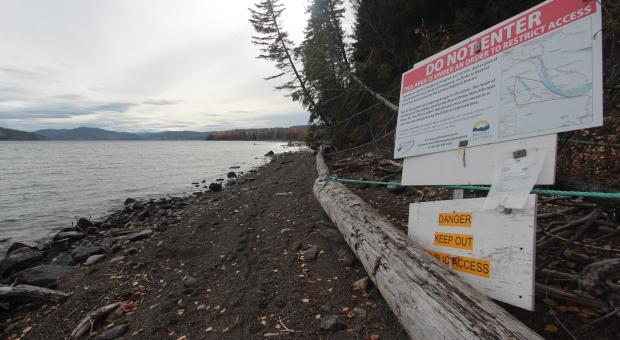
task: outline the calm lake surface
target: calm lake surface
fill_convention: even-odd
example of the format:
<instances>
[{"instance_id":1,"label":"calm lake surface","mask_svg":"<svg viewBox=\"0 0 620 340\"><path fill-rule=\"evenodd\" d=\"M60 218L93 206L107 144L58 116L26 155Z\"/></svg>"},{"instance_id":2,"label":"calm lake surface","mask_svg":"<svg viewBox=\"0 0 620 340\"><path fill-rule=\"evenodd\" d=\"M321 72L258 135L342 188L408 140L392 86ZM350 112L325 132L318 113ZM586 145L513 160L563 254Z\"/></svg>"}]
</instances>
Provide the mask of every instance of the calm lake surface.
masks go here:
<instances>
[{"instance_id":1,"label":"calm lake surface","mask_svg":"<svg viewBox=\"0 0 620 340\"><path fill-rule=\"evenodd\" d=\"M41 239L61 228L70 226L76 215L90 217L95 219L121 207L126 197L145 198L189 194L197 189L190 183L205 180L207 185L218 178L225 178L230 166L241 166L235 172L245 171L265 163L268 159L264 154L271 150L277 153L298 149L286 147L284 143L265 142L207 141L54 141L30 142L0 142L0 251L4 251L14 241L32 241Z\"/></svg>"}]
</instances>

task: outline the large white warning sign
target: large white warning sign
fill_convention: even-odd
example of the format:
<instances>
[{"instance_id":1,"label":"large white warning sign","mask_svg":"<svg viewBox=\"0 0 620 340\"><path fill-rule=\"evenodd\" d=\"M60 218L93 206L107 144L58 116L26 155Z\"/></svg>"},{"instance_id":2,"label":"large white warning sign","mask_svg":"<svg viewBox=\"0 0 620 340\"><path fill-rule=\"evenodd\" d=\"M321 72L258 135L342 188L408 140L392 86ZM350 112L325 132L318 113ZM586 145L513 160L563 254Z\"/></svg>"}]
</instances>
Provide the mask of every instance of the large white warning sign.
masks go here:
<instances>
[{"instance_id":1,"label":"large white warning sign","mask_svg":"<svg viewBox=\"0 0 620 340\"><path fill-rule=\"evenodd\" d=\"M534 275L536 203L536 195L529 195L524 208L505 212L501 209L483 210L485 198L481 198L415 203L410 205L410 214L408 235L439 261L460 275L465 281L491 298L512 304L528 310L534 310Z\"/></svg>"},{"instance_id":2,"label":"large white warning sign","mask_svg":"<svg viewBox=\"0 0 620 340\"><path fill-rule=\"evenodd\" d=\"M602 125L602 44L600 4L593 0L549 0L525 12L503 22L465 41L416 64L413 69L403 74L395 146L395 159L455 149L464 146L473 146L585 128Z\"/></svg>"}]
</instances>

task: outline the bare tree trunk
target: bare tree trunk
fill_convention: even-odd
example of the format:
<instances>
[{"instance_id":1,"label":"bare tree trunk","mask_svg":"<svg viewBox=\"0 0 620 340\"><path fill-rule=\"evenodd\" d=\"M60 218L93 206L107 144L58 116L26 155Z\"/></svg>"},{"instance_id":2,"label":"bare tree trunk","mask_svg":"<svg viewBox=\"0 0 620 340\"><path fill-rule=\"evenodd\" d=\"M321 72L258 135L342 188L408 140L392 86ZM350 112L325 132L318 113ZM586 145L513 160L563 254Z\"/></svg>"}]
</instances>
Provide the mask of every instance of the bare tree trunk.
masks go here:
<instances>
[{"instance_id":1,"label":"bare tree trunk","mask_svg":"<svg viewBox=\"0 0 620 340\"><path fill-rule=\"evenodd\" d=\"M349 74L354 81L355 81L361 86L370 94L373 96L387 107L393 111L398 113L398 106L394 104L377 92L371 89L358 78L351 72L349 72Z\"/></svg>"},{"instance_id":2,"label":"bare tree trunk","mask_svg":"<svg viewBox=\"0 0 620 340\"><path fill-rule=\"evenodd\" d=\"M355 254L411 338L418 339L542 339L541 337L489 299L465 283L455 274L441 264L370 206L340 183L326 180L330 174L320 151L316 159L319 176L314 185L314 194L327 214L336 225Z\"/></svg>"},{"instance_id":3,"label":"bare tree trunk","mask_svg":"<svg viewBox=\"0 0 620 340\"><path fill-rule=\"evenodd\" d=\"M304 80L299 72L288 47L282 33L278 23L277 18L273 10L273 6L271 6L270 13L279 38L280 43L286 55L286 57L303 92L307 99L312 110L319 112L314 99L310 92L307 88Z\"/></svg>"}]
</instances>

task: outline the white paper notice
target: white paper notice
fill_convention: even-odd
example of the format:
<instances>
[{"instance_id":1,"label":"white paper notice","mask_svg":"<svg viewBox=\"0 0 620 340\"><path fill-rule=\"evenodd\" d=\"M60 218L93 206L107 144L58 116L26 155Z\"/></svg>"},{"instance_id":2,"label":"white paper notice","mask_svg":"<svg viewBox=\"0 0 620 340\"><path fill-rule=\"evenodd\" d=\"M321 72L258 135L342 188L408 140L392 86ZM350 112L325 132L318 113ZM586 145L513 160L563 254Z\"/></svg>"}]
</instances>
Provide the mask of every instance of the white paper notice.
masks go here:
<instances>
[{"instance_id":1,"label":"white paper notice","mask_svg":"<svg viewBox=\"0 0 620 340\"><path fill-rule=\"evenodd\" d=\"M496 209L497 207L501 207L515 209L522 209L527 201L528 196L536 182L542 169L546 153L546 148L542 147L535 147L526 149L526 156L518 159L509 159L498 162L495 167L495 173L491 188L483 207L484 210Z\"/></svg>"}]
</instances>

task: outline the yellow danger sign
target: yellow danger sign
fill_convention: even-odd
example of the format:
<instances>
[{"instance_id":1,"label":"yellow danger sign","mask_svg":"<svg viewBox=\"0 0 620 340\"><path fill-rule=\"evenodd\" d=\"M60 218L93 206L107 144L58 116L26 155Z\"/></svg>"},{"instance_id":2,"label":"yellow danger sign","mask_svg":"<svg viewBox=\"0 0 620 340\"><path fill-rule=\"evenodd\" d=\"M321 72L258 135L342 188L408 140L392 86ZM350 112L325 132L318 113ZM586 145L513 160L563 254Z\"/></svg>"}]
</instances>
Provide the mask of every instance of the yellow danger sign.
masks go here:
<instances>
[{"instance_id":1,"label":"yellow danger sign","mask_svg":"<svg viewBox=\"0 0 620 340\"><path fill-rule=\"evenodd\" d=\"M434 238L434 245L439 246L468 250L473 250L473 244L474 240L473 235L469 234L456 234L436 232Z\"/></svg>"},{"instance_id":2,"label":"yellow danger sign","mask_svg":"<svg viewBox=\"0 0 620 340\"><path fill-rule=\"evenodd\" d=\"M458 256L427 249L427 252L444 264L454 270L481 277L486 278L491 278L491 264L489 260L470 258L468 257Z\"/></svg>"},{"instance_id":3,"label":"yellow danger sign","mask_svg":"<svg viewBox=\"0 0 620 340\"><path fill-rule=\"evenodd\" d=\"M451 226L458 227L472 227L472 214L471 210L466 212L440 212L438 218L438 225L447 227Z\"/></svg>"},{"instance_id":4,"label":"yellow danger sign","mask_svg":"<svg viewBox=\"0 0 620 340\"><path fill-rule=\"evenodd\" d=\"M429 249L425 250L434 257L445 265L449 267L450 267L450 263L451 255L446 253L439 252Z\"/></svg>"}]
</instances>

